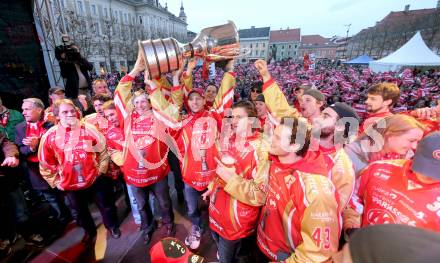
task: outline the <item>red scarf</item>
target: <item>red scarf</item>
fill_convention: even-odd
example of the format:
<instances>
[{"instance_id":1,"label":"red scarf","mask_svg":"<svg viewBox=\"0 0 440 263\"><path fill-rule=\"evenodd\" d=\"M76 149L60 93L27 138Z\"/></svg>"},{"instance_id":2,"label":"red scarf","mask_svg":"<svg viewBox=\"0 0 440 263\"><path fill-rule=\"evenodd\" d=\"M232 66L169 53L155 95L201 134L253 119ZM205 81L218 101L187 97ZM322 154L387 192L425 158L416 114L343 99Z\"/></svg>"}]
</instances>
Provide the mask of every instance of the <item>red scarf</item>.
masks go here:
<instances>
[{"instance_id":1,"label":"red scarf","mask_svg":"<svg viewBox=\"0 0 440 263\"><path fill-rule=\"evenodd\" d=\"M9 120L10 114L9 110L7 110L0 116L2 116L1 120L1 124L5 129L7 125Z\"/></svg>"},{"instance_id":2,"label":"red scarf","mask_svg":"<svg viewBox=\"0 0 440 263\"><path fill-rule=\"evenodd\" d=\"M44 121L42 120L39 121L34 123L28 122L27 121L25 138L30 137L36 137L41 138L41 136L45 133L45 129L43 127ZM35 153L28 156L27 159L28 161L33 162L38 162L38 156L36 152Z\"/></svg>"}]
</instances>

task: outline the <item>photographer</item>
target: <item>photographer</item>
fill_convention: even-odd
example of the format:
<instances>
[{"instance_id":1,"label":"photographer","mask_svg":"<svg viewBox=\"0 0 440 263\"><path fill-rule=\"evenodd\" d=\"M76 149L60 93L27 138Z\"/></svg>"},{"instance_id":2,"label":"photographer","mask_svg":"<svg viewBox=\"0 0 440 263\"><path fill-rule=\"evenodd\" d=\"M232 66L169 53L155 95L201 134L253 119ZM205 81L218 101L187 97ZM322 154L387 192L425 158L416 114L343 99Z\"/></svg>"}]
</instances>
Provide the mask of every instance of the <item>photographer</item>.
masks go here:
<instances>
[{"instance_id":1,"label":"photographer","mask_svg":"<svg viewBox=\"0 0 440 263\"><path fill-rule=\"evenodd\" d=\"M56 57L59 62L62 77L66 79L65 86L65 93L67 98L77 99L80 89L80 93L85 95L88 94L91 86L91 82L90 77L88 71L91 71L93 69L93 65L80 55L79 48L74 44L69 44L69 38L63 35L63 45L57 46L56 49Z\"/></svg>"}]
</instances>

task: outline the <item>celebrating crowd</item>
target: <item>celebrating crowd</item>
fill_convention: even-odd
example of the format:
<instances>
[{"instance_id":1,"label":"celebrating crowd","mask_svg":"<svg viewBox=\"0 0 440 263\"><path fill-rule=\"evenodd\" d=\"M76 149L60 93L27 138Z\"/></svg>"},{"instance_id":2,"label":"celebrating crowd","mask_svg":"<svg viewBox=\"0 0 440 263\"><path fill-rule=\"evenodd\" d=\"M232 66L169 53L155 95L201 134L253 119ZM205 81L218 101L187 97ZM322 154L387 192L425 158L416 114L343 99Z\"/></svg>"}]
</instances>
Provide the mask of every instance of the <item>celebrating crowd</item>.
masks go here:
<instances>
[{"instance_id":1,"label":"celebrating crowd","mask_svg":"<svg viewBox=\"0 0 440 263\"><path fill-rule=\"evenodd\" d=\"M234 59L218 63L215 76L206 81L202 68L196 69L197 61L191 58L182 69L151 80L140 56L132 71L121 78L113 93L103 78L93 81L93 97L65 98L63 89L55 86L49 90L51 104L47 109L39 98L28 98L23 101L22 113L2 107L0 139L2 150L0 176L1 211L0 224L1 256L9 253L12 245L21 235L29 244L44 245L45 241L31 225L22 196L22 186L15 177L18 167L25 173L31 189L50 204L52 216L63 228L72 217L85 232L82 242L87 245L95 243L97 231L87 203L93 197L109 235L116 239L121 236L115 203L115 184L125 189L135 222L139 225L145 245L149 244L157 226L155 219L158 214L166 237L175 236L175 224L168 180L172 170L178 197L186 206L186 215L192 226L184 240L166 238L152 246L150 253L152 262L165 262L176 254L165 253L177 247L183 262L203 262L203 255L196 255L201 243L215 241L219 262L383 262L374 260L380 257L394 263L416 258L421 262L435 262L440 253L426 246L422 252L409 255L389 253L375 244L388 239L399 252L411 247L421 247L429 239L431 248L439 244L440 226L440 172L440 106L436 103L440 98L440 71L421 72L406 70L402 72L376 74L366 69L323 64L319 64L312 70L306 70L299 64L287 61L268 64L262 60L243 66L235 65Z\"/></svg>"}]
</instances>

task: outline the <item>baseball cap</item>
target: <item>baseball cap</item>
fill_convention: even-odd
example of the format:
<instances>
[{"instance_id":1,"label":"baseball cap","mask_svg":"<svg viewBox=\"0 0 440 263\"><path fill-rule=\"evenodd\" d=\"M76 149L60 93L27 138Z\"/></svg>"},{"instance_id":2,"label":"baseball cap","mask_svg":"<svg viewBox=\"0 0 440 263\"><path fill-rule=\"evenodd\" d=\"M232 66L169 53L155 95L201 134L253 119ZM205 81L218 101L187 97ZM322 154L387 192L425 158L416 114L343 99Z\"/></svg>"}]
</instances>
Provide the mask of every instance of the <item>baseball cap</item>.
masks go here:
<instances>
[{"instance_id":1,"label":"baseball cap","mask_svg":"<svg viewBox=\"0 0 440 263\"><path fill-rule=\"evenodd\" d=\"M359 117L354 109L347 104L345 103L337 102L333 104L328 107L332 109L338 114L339 118L344 118L348 117L355 118L359 121L360 120Z\"/></svg>"},{"instance_id":2,"label":"baseball cap","mask_svg":"<svg viewBox=\"0 0 440 263\"><path fill-rule=\"evenodd\" d=\"M325 98L324 94L319 91L320 90L314 89L309 89L304 91L303 96L306 95L308 95L315 98L316 100L320 101L324 101L325 99Z\"/></svg>"},{"instance_id":3,"label":"baseball cap","mask_svg":"<svg viewBox=\"0 0 440 263\"><path fill-rule=\"evenodd\" d=\"M262 94L258 94L255 101L265 102L265 99L263 94L261 93Z\"/></svg>"},{"instance_id":4,"label":"baseball cap","mask_svg":"<svg viewBox=\"0 0 440 263\"><path fill-rule=\"evenodd\" d=\"M51 87L48 92L49 94L60 93L60 92L65 93L65 92L64 88L57 86L53 86L55 87Z\"/></svg>"},{"instance_id":5,"label":"baseball cap","mask_svg":"<svg viewBox=\"0 0 440 263\"><path fill-rule=\"evenodd\" d=\"M310 84L304 84L300 85L300 86L296 88L296 90L301 89L305 90L304 91L308 90L312 88L312 85Z\"/></svg>"},{"instance_id":6,"label":"baseball cap","mask_svg":"<svg viewBox=\"0 0 440 263\"><path fill-rule=\"evenodd\" d=\"M197 93L202 97L204 97L204 91L198 88L193 88L188 94L188 99L192 93Z\"/></svg>"},{"instance_id":7,"label":"baseball cap","mask_svg":"<svg viewBox=\"0 0 440 263\"><path fill-rule=\"evenodd\" d=\"M189 249L185 246L183 242L175 238L168 237L163 239L158 242L152 247L151 246L150 252L151 262L158 263L201 263L206 262L204 258L198 255L191 253Z\"/></svg>"},{"instance_id":8,"label":"baseball cap","mask_svg":"<svg viewBox=\"0 0 440 263\"><path fill-rule=\"evenodd\" d=\"M418 144L413 161L412 166L413 171L434 179L440 180L440 132L433 132L421 140Z\"/></svg>"}]
</instances>

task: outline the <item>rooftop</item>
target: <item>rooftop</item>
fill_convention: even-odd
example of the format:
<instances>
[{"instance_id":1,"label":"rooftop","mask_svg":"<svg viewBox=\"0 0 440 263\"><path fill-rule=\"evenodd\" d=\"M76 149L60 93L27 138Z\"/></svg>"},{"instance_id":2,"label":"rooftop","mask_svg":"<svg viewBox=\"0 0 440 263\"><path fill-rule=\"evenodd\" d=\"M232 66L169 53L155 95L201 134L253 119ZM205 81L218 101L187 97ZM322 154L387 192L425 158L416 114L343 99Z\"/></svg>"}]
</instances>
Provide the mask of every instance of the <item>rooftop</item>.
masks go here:
<instances>
[{"instance_id":1,"label":"rooftop","mask_svg":"<svg viewBox=\"0 0 440 263\"><path fill-rule=\"evenodd\" d=\"M270 31L270 42L283 42L300 41L301 36L300 29L301 28L296 28L296 29L276 30Z\"/></svg>"},{"instance_id":2,"label":"rooftop","mask_svg":"<svg viewBox=\"0 0 440 263\"><path fill-rule=\"evenodd\" d=\"M239 30L239 36L241 39L244 38L260 38L269 37L270 33L270 27L266 27L258 28L252 27L249 29L243 29Z\"/></svg>"}]
</instances>

